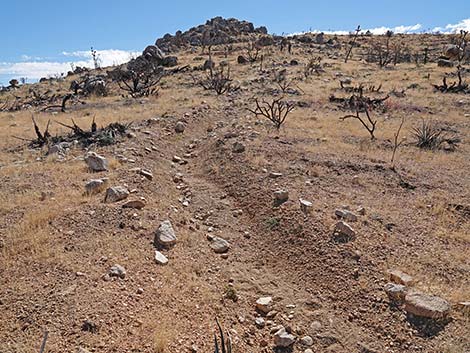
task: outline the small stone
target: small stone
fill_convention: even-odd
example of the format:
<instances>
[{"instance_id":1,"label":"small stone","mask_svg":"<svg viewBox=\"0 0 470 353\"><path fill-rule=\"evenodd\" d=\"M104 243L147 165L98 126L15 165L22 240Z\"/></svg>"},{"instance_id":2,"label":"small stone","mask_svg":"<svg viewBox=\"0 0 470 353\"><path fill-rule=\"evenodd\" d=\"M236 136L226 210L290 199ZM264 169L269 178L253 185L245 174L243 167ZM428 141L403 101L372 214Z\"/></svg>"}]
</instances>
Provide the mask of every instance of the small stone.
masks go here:
<instances>
[{"instance_id":1,"label":"small stone","mask_svg":"<svg viewBox=\"0 0 470 353\"><path fill-rule=\"evenodd\" d=\"M92 179L88 181L85 185L85 193L90 196L99 193L107 187L109 182L109 178L103 178L99 179Z\"/></svg>"},{"instance_id":2,"label":"small stone","mask_svg":"<svg viewBox=\"0 0 470 353\"><path fill-rule=\"evenodd\" d=\"M350 222L356 222L358 219L358 217L352 212L348 210L344 209L339 209L335 210L335 215L339 218L343 219Z\"/></svg>"},{"instance_id":3,"label":"small stone","mask_svg":"<svg viewBox=\"0 0 470 353\"><path fill-rule=\"evenodd\" d=\"M414 315L417 316L435 319L439 319L447 317L449 315L451 308L450 304L445 300L439 297L422 293L417 291L413 291L406 294L405 299L405 311Z\"/></svg>"},{"instance_id":4,"label":"small stone","mask_svg":"<svg viewBox=\"0 0 470 353\"><path fill-rule=\"evenodd\" d=\"M77 353L91 353L91 352L85 349L86 348L79 347L77 351Z\"/></svg>"},{"instance_id":5,"label":"small stone","mask_svg":"<svg viewBox=\"0 0 470 353\"><path fill-rule=\"evenodd\" d=\"M222 238L218 237L213 237L211 241L210 246L214 251L216 253L224 253L228 251L230 247L230 245L228 241Z\"/></svg>"},{"instance_id":6,"label":"small stone","mask_svg":"<svg viewBox=\"0 0 470 353\"><path fill-rule=\"evenodd\" d=\"M270 310L272 311L269 311L266 315L267 318L273 318L279 313L275 310Z\"/></svg>"},{"instance_id":7,"label":"small stone","mask_svg":"<svg viewBox=\"0 0 470 353\"><path fill-rule=\"evenodd\" d=\"M126 202L121 206L124 208L125 208L141 209L145 207L145 202L141 200L130 200Z\"/></svg>"},{"instance_id":8,"label":"small stone","mask_svg":"<svg viewBox=\"0 0 470 353\"><path fill-rule=\"evenodd\" d=\"M289 199L289 194L287 190L278 190L274 192L274 203L277 207L278 206L285 202Z\"/></svg>"},{"instance_id":9,"label":"small stone","mask_svg":"<svg viewBox=\"0 0 470 353\"><path fill-rule=\"evenodd\" d=\"M175 126L175 132L178 133L183 133L185 130L185 125L182 121L178 121Z\"/></svg>"},{"instance_id":10,"label":"small stone","mask_svg":"<svg viewBox=\"0 0 470 353\"><path fill-rule=\"evenodd\" d=\"M336 241L341 242L346 242L355 239L356 234L352 227L346 223L342 221L341 221L337 223L336 224L334 228L334 237Z\"/></svg>"},{"instance_id":11,"label":"small stone","mask_svg":"<svg viewBox=\"0 0 470 353\"><path fill-rule=\"evenodd\" d=\"M126 274L126 271L124 267L120 265L116 264L109 269L108 274L111 277L115 277L124 278Z\"/></svg>"},{"instance_id":12,"label":"small stone","mask_svg":"<svg viewBox=\"0 0 470 353\"><path fill-rule=\"evenodd\" d=\"M279 178L283 176L283 174L282 173L274 172L270 172L269 175L270 178Z\"/></svg>"},{"instance_id":13,"label":"small stone","mask_svg":"<svg viewBox=\"0 0 470 353\"><path fill-rule=\"evenodd\" d=\"M256 308L263 313L266 314L270 312L272 308L273 301L272 297L260 297L256 302Z\"/></svg>"},{"instance_id":14,"label":"small stone","mask_svg":"<svg viewBox=\"0 0 470 353\"><path fill-rule=\"evenodd\" d=\"M170 246L175 244L177 240L177 238L171 223L169 220L164 220L160 225L156 232L154 240L154 245L156 246L160 245L165 246Z\"/></svg>"},{"instance_id":15,"label":"small stone","mask_svg":"<svg viewBox=\"0 0 470 353\"><path fill-rule=\"evenodd\" d=\"M153 174L149 171L144 169L140 169L139 172L139 174L143 176L147 179L149 180L153 180Z\"/></svg>"},{"instance_id":16,"label":"small stone","mask_svg":"<svg viewBox=\"0 0 470 353\"><path fill-rule=\"evenodd\" d=\"M407 289L404 285L393 283L387 283L384 288L389 297L392 301L400 303L404 301L406 295Z\"/></svg>"},{"instance_id":17,"label":"small stone","mask_svg":"<svg viewBox=\"0 0 470 353\"><path fill-rule=\"evenodd\" d=\"M155 251L155 260L158 264L162 265L166 265L168 262L168 258L160 252L159 251Z\"/></svg>"},{"instance_id":18,"label":"small stone","mask_svg":"<svg viewBox=\"0 0 470 353\"><path fill-rule=\"evenodd\" d=\"M470 314L470 301L463 301L465 302L460 302L457 304L457 308L461 310L464 314Z\"/></svg>"},{"instance_id":19,"label":"small stone","mask_svg":"<svg viewBox=\"0 0 470 353\"><path fill-rule=\"evenodd\" d=\"M173 178L173 181L176 183L181 183L183 180L183 174L181 173L176 173Z\"/></svg>"},{"instance_id":20,"label":"small stone","mask_svg":"<svg viewBox=\"0 0 470 353\"><path fill-rule=\"evenodd\" d=\"M237 142L234 143L232 147L232 151L235 153L241 153L245 151L245 145L237 141Z\"/></svg>"},{"instance_id":21,"label":"small stone","mask_svg":"<svg viewBox=\"0 0 470 353\"><path fill-rule=\"evenodd\" d=\"M258 328L264 328L266 324L264 319L260 317L259 317L255 319L255 323Z\"/></svg>"},{"instance_id":22,"label":"small stone","mask_svg":"<svg viewBox=\"0 0 470 353\"><path fill-rule=\"evenodd\" d=\"M311 346L313 345L313 341L312 337L308 336L303 336L305 337L302 337L300 341L301 343L302 344L306 346Z\"/></svg>"},{"instance_id":23,"label":"small stone","mask_svg":"<svg viewBox=\"0 0 470 353\"><path fill-rule=\"evenodd\" d=\"M90 170L94 172L105 171L109 170L108 169L108 161L103 157L94 152L88 152L84 159Z\"/></svg>"},{"instance_id":24,"label":"small stone","mask_svg":"<svg viewBox=\"0 0 470 353\"><path fill-rule=\"evenodd\" d=\"M304 353L313 353L313 351L309 348L305 350Z\"/></svg>"},{"instance_id":25,"label":"small stone","mask_svg":"<svg viewBox=\"0 0 470 353\"><path fill-rule=\"evenodd\" d=\"M105 201L107 203L111 203L123 200L129 196L129 192L127 188L120 186L114 186L116 187L111 187L107 189L104 202Z\"/></svg>"},{"instance_id":26,"label":"small stone","mask_svg":"<svg viewBox=\"0 0 470 353\"><path fill-rule=\"evenodd\" d=\"M313 203L309 201L302 199L299 200L300 206L300 208L302 212L306 215L310 214L313 208Z\"/></svg>"},{"instance_id":27,"label":"small stone","mask_svg":"<svg viewBox=\"0 0 470 353\"><path fill-rule=\"evenodd\" d=\"M274 343L276 347L289 347L295 343L295 336L291 334L288 333L284 327L283 327L274 334Z\"/></svg>"},{"instance_id":28,"label":"small stone","mask_svg":"<svg viewBox=\"0 0 470 353\"><path fill-rule=\"evenodd\" d=\"M388 273L390 277L390 281L397 284L401 284L406 286L410 286L414 283L414 279L409 275L399 270L388 270L387 273Z\"/></svg>"},{"instance_id":29,"label":"small stone","mask_svg":"<svg viewBox=\"0 0 470 353\"><path fill-rule=\"evenodd\" d=\"M136 293L140 295L141 293L142 295L144 291L143 288L139 287L136 292Z\"/></svg>"}]
</instances>

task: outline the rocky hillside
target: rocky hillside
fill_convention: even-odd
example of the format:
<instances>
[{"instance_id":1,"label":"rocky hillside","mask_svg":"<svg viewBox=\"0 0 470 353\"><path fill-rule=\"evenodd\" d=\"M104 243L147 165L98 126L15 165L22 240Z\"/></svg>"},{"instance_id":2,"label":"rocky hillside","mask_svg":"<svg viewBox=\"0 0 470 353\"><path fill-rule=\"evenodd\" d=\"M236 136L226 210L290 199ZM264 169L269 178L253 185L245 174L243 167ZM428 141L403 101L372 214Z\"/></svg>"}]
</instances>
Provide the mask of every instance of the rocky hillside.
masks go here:
<instances>
[{"instance_id":1,"label":"rocky hillside","mask_svg":"<svg viewBox=\"0 0 470 353\"><path fill-rule=\"evenodd\" d=\"M212 45L217 45L228 44L242 41L250 35L257 34L267 34L267 28L263 26L257 28L250 22L237 20L236 18L225 19L221 17L216 17L203 24L192 28L184 32L178 30L174 35L168 34L156 40L156 45L163 50L168 52L191 46Z\"/></svg>"}]
</instances>

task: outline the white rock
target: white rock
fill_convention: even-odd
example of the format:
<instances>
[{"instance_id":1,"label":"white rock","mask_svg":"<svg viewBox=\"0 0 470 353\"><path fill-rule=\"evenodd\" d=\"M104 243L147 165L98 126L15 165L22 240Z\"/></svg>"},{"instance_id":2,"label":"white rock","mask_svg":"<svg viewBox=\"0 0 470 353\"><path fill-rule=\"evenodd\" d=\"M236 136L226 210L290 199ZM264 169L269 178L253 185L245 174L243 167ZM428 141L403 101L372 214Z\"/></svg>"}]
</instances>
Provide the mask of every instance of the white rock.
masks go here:
<instances>
[{"instance_id":1,"label":"white rock","mask_svg":"<svg viewBox=\"0 0 470 353\"><path fill-rule=\"evenodd\" d=\"M222 238L218 237L213 237L211 241L210 246L216 253L224 253L228 251L230 247L230 245L228 241Z\"/></svg>"},{"instance_id":2,"label":"white rock","mask_svg":"<svg viewBox=\"0 0 470 353\"><path fill-rule=\"evenodd\" d=\"M107 171L108 169L108 161L103 157L94 152L88 152L84 159L88 166L91 171L96 172L103 171Z\"/></svg>"},{"instance_id":3,"label":"white rock","mask_svg":"<svg viewBox=\"0 0 470 353\"><path fill-rule=\"evenodd\" d=\"M266 324L264 319L260 317L259 317L255 319L255 323L258 328L264 328Z\"/></svg>"},{"instance_id":4,"label":"white rock","mask_svg":"<svg viewBox=\"0 0 470 353\"><path fill-rule=\"evenodd\" d=\"M171 223L169 220L164 220L160 225L156 232L154 241L154 245L156 246L161 245L166 246L170 246L175 244L177 240L177 238Z\"/></svg>"},{"instance_id":5,"label":"white rock","mask_svg":"<svg viewBox=\"0 0 470 353\"><path fill-rule=\"evenodd\" d=\"M300 208L302 212L306 215L310 214L313 208L313 203L309 201L302 199L299 200L300 206Z\"/></svg>"},{"instance_id":6,"label":"white rock","mask_svg":"<svg viewBox=\"0 0 470 353\"><path fill-rule=\"evenodd\" d=\"M266 314L270 312L272 308L273 301L272 297L260 297L256 302L256 308L263 313Z\"/></svg>"},{"instance_id":7,"label":"white rock","mask_svg":"<svg viewBox=\"0 0 470 353\"><path fill-rule=\"evenodd\" d=\"M116 187L111 187L107 189L104 202L105 201L107 203L111 203L119 201L124 199L128 197L129 196L129 192L127 188L120 186L114 186Z\"/></svg>"},{"instance_id":8,"label":"white rock","mask_svg":"<svg viewBox=\"0 0 470 353\"><path fill-rule=\"evenodd\" d=\"M168 258L160 252L159 251L155 251L155 260L158 264L165 265L168 263Z\"/></svg>"}]
</instances>

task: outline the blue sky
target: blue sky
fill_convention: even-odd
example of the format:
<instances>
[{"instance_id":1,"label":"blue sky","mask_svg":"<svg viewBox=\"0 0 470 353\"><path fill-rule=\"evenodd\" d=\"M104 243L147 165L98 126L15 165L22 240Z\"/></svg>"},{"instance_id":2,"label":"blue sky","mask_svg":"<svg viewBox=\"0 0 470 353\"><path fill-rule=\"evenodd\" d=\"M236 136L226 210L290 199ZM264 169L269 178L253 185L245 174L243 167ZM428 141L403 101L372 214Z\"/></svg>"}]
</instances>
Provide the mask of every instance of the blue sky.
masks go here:
<instances>
[{"instance_id":1,"label":"blue sky","mask_svg":"<svg viewBox=\"0 0 470 353\"><path fill-rule=\"evenodd\" d=\"M256 26L266 25L270 33L289 33L313 30L351 30L359 24L364 28L408 26L420 24L419 30L426 30L453 24L457 24L470 17L470 0L374 1L370 0L347 1L343 0L325 1L292 0L278 1L256 0L164 1L138 0L131 1L117 0L0 0L0 21L3 33L0 37L0 83L6 84L5 80L16 75L37 76L47 65L34 65L38 63L50 63L48 71L64 69L63 63L73 62L90 63L89 48L93 46L101 52L104 64L110 64L124 61L167 32L172 33L179 29L184 30L204 22L214 16L234 17L254 22Z\"/></svg>"}]
</instances>

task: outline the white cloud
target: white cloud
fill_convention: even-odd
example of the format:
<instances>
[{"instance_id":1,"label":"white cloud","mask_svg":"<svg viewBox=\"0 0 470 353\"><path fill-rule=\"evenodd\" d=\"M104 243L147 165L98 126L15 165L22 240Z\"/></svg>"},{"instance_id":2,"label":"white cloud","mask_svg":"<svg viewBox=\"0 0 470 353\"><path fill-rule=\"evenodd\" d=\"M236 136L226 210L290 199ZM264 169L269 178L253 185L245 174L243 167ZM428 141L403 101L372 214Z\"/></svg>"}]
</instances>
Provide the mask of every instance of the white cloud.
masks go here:
<instances>
[{"instance_id":1,"label":"white cloud","mask_svg":"<svg viewBox=\"0 0 470 353\"><path fill-rule=\"evenodd\" d=\"M41 61L41 59L25 55L21 55L22 62L0 62L0 75L4 77L26 77L32 80L36 80L42 77L52 76L70 71L73 65L74 67L78 66L92 68L94 67L92 56L90 51L76 51L74 52L63 52L57 59L57 61ZM107 50L97 50L97 54L102 67L117 65L127 62L134 57L138 56L140 52L112 49Z\"/></svg>"},{"instance_id":2,"label":"white cloud","mask_svg":"<svg viewBox=\"0 0 470 353\"><path fill-rule=\"evenodd\" d=\"M461 21L455 24L449 24L444 27L435 27L432 31L432 32L451 33L457 33L462 30L466 31L470 31L470 18Z\"/></svg>"},{"instance_id":3,"label":"white cloud","mask_svg":"<svg viewBox=\"0 0 470 353\"><path fill-rule=\"evenodd\" d=\"M380 35L384 34L388 31L391 31L395 33L414 33L423 27L420 23L415 25L406 26L402 25L394 27L383 27L385 26L375 28L367 29L361 29L361 32L364 33L368 31L375 35ZM348 35L351 31L342 30L330 31L331 30L324 31L318 30L314 30L309 33L318 33L322 32L326 34L335 35ZM297 34L303 34L301 33L294 33ZM308 33L307 31L302 33Z\"/></svg>"}]
</instances>

